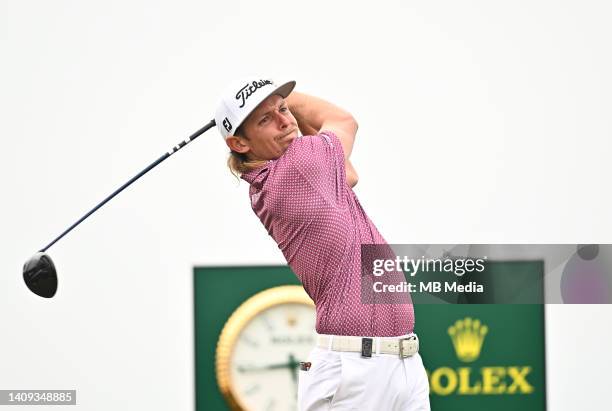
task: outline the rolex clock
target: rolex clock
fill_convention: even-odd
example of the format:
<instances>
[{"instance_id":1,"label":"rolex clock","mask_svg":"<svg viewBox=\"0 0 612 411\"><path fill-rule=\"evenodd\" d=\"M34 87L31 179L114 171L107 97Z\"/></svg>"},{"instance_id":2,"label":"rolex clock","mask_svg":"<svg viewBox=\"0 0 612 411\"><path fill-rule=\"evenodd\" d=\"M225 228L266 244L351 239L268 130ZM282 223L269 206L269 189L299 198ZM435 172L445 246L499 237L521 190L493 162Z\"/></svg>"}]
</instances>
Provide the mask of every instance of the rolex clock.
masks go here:
<instances>
[{"instance_id":1,"label":"rolex clock","mask_svg":"<svg viewBox=\"0 0 612 411\"><path fill-rule=\"evenodd\" d=\"M315 344L315 323L316 319L314 305L301 286L289 285L267 289L251 297L235 310L226 323L219 337L216 352L216 376L220 390L233 410L280 410L284 411L297 409L297 390L299 361L305 361Z\"/></svg>"}]
</instances>

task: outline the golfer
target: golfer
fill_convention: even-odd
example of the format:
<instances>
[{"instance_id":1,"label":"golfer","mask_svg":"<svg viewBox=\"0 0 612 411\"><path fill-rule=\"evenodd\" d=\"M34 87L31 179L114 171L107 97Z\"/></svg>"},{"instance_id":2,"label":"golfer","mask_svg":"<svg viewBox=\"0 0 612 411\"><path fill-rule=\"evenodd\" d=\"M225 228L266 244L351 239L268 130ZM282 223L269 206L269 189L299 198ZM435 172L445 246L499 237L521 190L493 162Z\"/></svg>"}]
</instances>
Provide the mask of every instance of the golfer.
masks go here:
<instances>
[{"instance_id":1,"label":"golfer","mask_svg":"<svg viewBox=\"0 0 612 411\"><path fill-rule=\"evenodd\" d=\"M361 244L387 244L364 211L352 189L359 179L349 160L358 126L354 118L346 111L322 99L293 91L295 81L277 83L269 79L251 78L233 83L224 94L216 112L215 121L230 150L228 165L232 171L250 184L249 193L252 208L279 247L316 307L317 344L299 370L298 404L300 410L429 410L429 391L427 375L418 352L418 340L414 332L414 312L409 296L402 303L374 304L363 301L361 286Z\"/></svg>"}]
</instances>

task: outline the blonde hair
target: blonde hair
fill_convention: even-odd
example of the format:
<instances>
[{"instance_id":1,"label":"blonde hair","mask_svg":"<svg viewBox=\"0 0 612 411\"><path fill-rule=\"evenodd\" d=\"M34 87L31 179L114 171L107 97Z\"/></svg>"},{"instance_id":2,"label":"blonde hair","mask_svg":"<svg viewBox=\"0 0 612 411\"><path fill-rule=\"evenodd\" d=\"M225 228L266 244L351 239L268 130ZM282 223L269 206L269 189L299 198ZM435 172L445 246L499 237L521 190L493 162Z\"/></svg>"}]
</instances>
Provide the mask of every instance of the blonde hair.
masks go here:
<instances>
[{"instance_id":1,"label":"blonde hair","mask_svg":"<svg viewBox=\"0 0 612 411\"><path fill-rule=\"evenodd\" d=\"M228 159L227 164L230 170L236 177L240 177L240 175L247 172L261 167L267 163L262 160L249 160L246 154L240 153L234 151L230 151Z\"/></svg>"},{"instance_id":2,"label":"blonde hair","mask_svg":"<svg viewBox=\"0 0 612 411\"><path fill-rule=\"evenodd\" d=\"M239 153L234 151L230 151L229 156L227 162L228 167L234 176L238 178L242 174L261 167L265 165L267 161L259 160L253 160L249 159L247 155L243 153ZM234 135L237 136L247 138L243 131L242 126L237 128L237 129Z\"/></svg>"}]
</instances>

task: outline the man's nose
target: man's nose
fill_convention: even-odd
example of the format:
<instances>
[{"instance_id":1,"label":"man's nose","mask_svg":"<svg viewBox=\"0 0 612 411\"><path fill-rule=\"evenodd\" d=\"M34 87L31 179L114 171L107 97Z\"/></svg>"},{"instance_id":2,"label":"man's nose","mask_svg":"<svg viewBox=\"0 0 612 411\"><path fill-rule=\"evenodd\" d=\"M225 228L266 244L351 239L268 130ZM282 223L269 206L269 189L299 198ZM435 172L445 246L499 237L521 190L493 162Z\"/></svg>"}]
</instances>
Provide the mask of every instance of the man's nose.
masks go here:
<instances>
[{"instance_id":1,"label":"man's nose","mask_svg":"<svg viewBox=\"0 0 612 411\"><path fill-rule=\"evenodd\" d=\"M279 111L276 111L275 113L277 121L278 126L283 129L286 128L291 125L291 123L288 117Z\"/></svg>"}]
</instances>

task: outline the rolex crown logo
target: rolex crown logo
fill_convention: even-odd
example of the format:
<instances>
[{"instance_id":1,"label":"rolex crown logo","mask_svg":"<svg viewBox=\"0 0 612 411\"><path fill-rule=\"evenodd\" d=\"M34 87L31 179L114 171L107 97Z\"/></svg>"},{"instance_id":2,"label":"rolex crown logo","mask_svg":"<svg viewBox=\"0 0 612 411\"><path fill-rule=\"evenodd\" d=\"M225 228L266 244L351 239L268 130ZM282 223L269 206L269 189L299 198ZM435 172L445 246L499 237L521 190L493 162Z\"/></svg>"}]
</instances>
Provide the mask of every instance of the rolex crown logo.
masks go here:
<instances>
[{"instance_id":1,"label":"rolex crown logo","mask_svg":"<svg viewBox=\"0 0 612 411\"><path fill-rule=\"evenodd\" d=\"M453 325L448 328L448 333L451 338L457 357L464 362L473 362L479 357L484 339L488 331L488 327L480 322L480 320L467 317L466 318L458 320Z\"/></svg>"}]
</instances>

